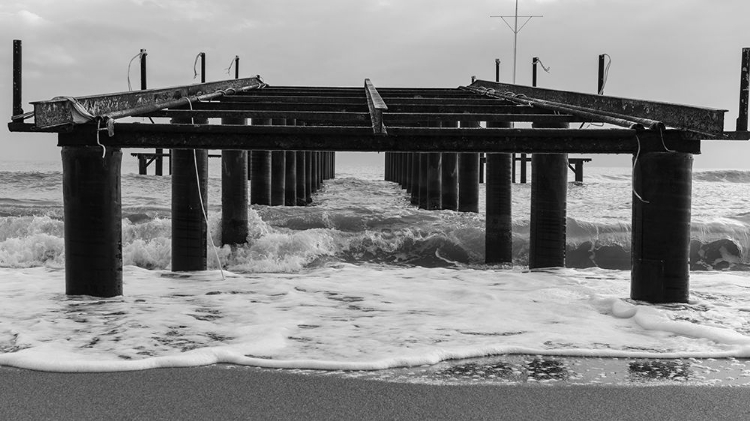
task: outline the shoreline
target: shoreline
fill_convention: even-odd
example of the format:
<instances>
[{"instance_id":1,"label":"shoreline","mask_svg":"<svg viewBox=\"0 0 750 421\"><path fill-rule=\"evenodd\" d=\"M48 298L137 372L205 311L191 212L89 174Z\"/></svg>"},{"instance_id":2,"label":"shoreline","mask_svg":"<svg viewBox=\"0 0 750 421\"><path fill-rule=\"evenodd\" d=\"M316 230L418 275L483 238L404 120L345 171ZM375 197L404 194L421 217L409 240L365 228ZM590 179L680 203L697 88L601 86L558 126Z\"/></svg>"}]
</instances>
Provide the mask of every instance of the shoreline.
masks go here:
<instances>
[{"instance_id":1,"label":"shoreline","mask_svg":"<svg viewBox=\"0 0 750 421\"><path fill-rule=\"evenodd\" d=\"M558 383L538 383L479 385L434 385L348 378L335 374L310 374L226 365L213 365L204 367L158 369L132 372L75 374L42 372L0 367L0 416L4 419L25 420L56 419L60 420L127 419L311 419L428 419L432 420L465 419L611 419L652 420L658 415L659 419L747 419L750 414L746 401L749 387L727 387L655 382L627 385Z\"/></svg>"}]
</instances>

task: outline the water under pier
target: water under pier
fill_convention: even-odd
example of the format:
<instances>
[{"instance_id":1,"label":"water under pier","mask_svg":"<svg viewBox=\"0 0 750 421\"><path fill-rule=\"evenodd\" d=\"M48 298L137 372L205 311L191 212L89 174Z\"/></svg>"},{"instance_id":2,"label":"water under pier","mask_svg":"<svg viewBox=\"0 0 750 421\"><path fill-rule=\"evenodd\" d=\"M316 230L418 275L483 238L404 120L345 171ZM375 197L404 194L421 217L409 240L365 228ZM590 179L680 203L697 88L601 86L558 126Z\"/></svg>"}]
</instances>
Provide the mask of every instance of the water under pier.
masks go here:
<instances>
[{"instance_id":1,"label":"water under pier","mask_svg":"<svg viewBox=\"0 0 750 421\"><path fill-rule=\"evenodd\" d=\"M745 138L746 132L724 133L724 110L529 87L480 80L454 88L410 88L378 87L368 78L358 87L272 86L258 76L176 87L33 102L34 113L18 113L8 125L11 131L54 133L62 150L67 293L106 296L122 295L122 270L120 188L122 148L170 149L172 182L172 271L206 270L207 238L205 216L208 150L222 152L222 237L227 244L243 243L247 235L247 209L252 205L305 206L324 180L335 176L335 151L386 152L385 177L411 192L412 202L425 208L478 212L480 153L486 154L486 263L511 264L512 239L510 201L514 154L532 154L530 268L565 266L566 198L569 166L576 165L567 153L633 155L632 277L631 298L653 302L687 302L689 294L689 259L692 162L704 139ZM154 123L135 122L126 117L149 117ZM513 127L520 122L530 127Z\"/></svg>"}]
</instances>

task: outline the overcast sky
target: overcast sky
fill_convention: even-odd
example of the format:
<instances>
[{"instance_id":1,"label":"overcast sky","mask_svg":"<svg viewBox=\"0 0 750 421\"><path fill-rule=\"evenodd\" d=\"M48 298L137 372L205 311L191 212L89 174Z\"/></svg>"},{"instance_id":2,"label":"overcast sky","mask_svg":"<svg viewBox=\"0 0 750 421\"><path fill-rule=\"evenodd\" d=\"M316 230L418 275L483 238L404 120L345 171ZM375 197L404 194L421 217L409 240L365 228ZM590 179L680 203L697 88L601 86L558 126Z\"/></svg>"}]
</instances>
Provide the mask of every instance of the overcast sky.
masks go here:
<instances>
[{"instance_id":1,"label":"overcast sky","mask_svg":"<svg viewBox=\"0 0 750 421\"><path fill-rule=\"evenodd\" d=\"M207 54L207 80L229 79L225 70L235 55L239 55L241 77L259 74L271 85L361 86L367 77L378 87L455 87L470 83L471 76L494 81L494 58L502 59L501 81L512 82L513 33L503 21L490 15L513 15L516 0L209 0L3 0L0 4L0 114L10 121L12 90L11 64L13 39L23 39L24 110L32 110L28 102L63 95L77 96L127 90L128 62L144 47L148 52L149 87L156 88L193 83L193 65L196 54L202 51ZM544 15L531 20L518 36L518 84L531 83L531 57L538 56L551 72L539 74L539 87L595 93L598 54L608 53L612 60L605 94L726 109L726 130L733 130L737 115L741 48L750 46L750 0L520 0L519 15ZM12 134L3 129L0 159L60 159L54 134ZM750 168L750 147L745 143L703 142L704 155L696 157L696 167ZM132 85L139 88L137 60L131 71ZM627 163L628 157L594 160L600 163Z\"/></svg>"}]
</instances>

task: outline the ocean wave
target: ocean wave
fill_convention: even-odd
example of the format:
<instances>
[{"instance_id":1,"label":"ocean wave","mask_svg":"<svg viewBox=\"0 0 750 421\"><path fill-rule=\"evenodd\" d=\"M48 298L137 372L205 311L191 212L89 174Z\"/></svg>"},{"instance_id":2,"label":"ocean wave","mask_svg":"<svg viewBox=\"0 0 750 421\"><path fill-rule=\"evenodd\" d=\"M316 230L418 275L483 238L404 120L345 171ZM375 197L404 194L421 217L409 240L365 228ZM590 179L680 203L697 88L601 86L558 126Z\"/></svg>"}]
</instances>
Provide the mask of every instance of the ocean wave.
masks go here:
<instances>
[{"instance_id":1,"label":"ocean wave","mask_svg":"<svg viewBox=\"0 0 750 421\"><path fill-rule=\"evenodd\" d=\"M693 180L696 181L727 183L750 183L750 171L736 170L713 170L711 171L699 171L693 172Z\"/></svg>"}]
</instances>

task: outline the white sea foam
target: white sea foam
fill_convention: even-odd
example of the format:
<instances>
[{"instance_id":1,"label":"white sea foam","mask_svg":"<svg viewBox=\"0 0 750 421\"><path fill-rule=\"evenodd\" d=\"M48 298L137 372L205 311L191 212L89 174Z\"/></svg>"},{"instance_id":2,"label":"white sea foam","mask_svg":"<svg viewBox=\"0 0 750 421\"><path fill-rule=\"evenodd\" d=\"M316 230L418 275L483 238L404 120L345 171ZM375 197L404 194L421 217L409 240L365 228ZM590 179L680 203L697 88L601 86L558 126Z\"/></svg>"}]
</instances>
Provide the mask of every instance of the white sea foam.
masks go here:
<instances>
[{"instance_id":1,"label":"white sea foam","mask_svg":"<svg viewBox=\"0 0 750 421\"><path fill-rule=\"evenodd\" d=\"M0 292L5 304L0 312L0 365L55 371L107 371L202 365L221 362L267 367L366 370L437 363L442 360L514 353L577 356L664 358L687 357L750 357L750 306L746 291L743 299L729 298L746 289L750 277L740 274L693 274L694 301L687 305L655 306L627 301L629 273L620 271L559 269L547 271L487 270L432 268L395 268L338 264L296 274L229 274L224 282L214 270L188 275L126 267L125 295L112 299L63 296L64 273L42 268L0 269Z\"/></svg>"}]
</instances>

